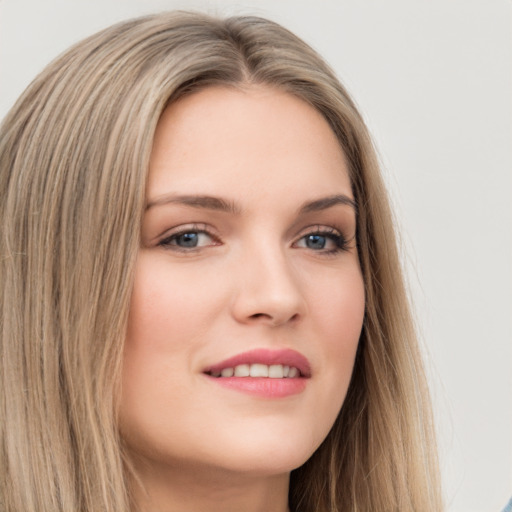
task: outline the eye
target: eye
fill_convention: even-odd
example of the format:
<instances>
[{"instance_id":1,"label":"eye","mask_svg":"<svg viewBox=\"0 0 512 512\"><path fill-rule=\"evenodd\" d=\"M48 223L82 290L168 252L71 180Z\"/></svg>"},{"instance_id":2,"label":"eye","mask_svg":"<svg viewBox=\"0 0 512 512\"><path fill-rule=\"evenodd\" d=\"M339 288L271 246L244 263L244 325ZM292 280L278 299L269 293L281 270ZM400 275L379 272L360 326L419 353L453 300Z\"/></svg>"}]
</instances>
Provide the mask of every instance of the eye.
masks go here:
<instances>
[{"instance_id":1,"label":"eye","mask_svg":"<svg viewBox=\"0 0 512 512\"><path fill-rule=\"evenodd\" d=\"M187 228L172 234L160 241L158 245L170 249L181 251L191 251L205 247L216 245L218 245L218 241L209 233L204 229L200 229L193 227L191 228Z\"/></svg>"},{"instance_id":2,"label":"eye","mask_svg":"<svg viewBox=\"0 0 512 512\"><path fill-rule=\"evenodd\" d=\"M309 249L313 251L331 254L340 251L348 250L348 242L344 236L337 230L333 228L319 226L312 232L308 233L300 238L295 243L293 247Z\"/></svg>"},{"instance_id":3,"label":"eye","mask_svg":"<svg viewBox=\"0 0 512 512\"><path fill-rule=\"evenodd\" d=\"M320 250L325 249L327 244L328 244L329 240L327 236L315 234L305 236L305 243L306 247L311 249Z\"/></svg>"}]
</instances>

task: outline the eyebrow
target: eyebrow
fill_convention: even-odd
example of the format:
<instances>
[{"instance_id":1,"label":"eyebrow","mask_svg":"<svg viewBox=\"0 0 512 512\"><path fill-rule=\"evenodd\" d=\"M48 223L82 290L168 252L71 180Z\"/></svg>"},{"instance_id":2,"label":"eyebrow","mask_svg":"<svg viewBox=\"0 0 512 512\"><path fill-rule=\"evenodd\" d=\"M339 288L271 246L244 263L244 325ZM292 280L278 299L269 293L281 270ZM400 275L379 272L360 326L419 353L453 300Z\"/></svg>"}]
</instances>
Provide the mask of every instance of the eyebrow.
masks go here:
<instances>
[{"instance_id":1,"label":"eyebrow","mask_svg":"<svg viewBox=\"0 0 512 512\"><path fill-rule=\"evenodd\" d=\"M301 214L313 212L320 211L330 208L337 205L345 205L351 207L356 213L357 209L357 206L355 201L349 197L343 194L338 194L336 195L329 196L308 202L304 203L299 210L300 215Z\"/></svg>"},{"instance_id":2,"label":"eyebrow","mask_svg":"<svg viewBox=\"0 0 512 512\"><path fill-rule=\"evenodd\" d=\"M153 207L170 204L181 204L195 208L219 211L236 214L240 214L241 210L235 203L218 197L205 195L171 195L173 194L160 197L149 202L146 206L146 211ZM325 210L337 205L345 205L351 207L355 212L357 209L355 201L349 197L343 194L328 196L304 203L299 209L299 214L303 214Z\"/></svg>"},{"instance_id":3,"label":"eyebrow","mask_svg":"<svg viewBox=\"0 0 512 512\"><path fill-rule=\"evenodd\" d=\"M146 206L146 211L155 206L159 206L169 204L180 204L196 208L220 211L236 214L240 214L240 210L234 202L213 196L201 195L165 195L149 202Z\"/></svg>"}]
</instances>

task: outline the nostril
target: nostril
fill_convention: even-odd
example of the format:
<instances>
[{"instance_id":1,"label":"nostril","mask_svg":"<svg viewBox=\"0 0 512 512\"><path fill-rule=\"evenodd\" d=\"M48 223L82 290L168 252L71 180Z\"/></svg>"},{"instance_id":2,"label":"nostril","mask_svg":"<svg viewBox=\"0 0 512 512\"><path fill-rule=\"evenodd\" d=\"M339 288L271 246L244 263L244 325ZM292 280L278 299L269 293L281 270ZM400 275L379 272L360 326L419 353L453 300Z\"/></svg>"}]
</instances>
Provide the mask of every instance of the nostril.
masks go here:
<instances>
[{"instance_id":1,"label":"nostril","mask_svg":"<svg viewBox=\"0 0 512 512\"><path fill-rule=\"evenodd\" d=\"M261 313L257 313L252 315L251 314L251 318L257 319L263 317L271 318L271 316L267 314Z\"/></svg>"},{"instance_id":2,"label":"nostril","mask_svg":"<svg viewBox=\"0 0 512 512\"><path fill-rule=\"evenodd\" d=\"M280 315L274 315L266 313L256 313L249 316L250 320L266 320L273 324L280 324L286 322L293 322L297 320L300 316L297 312L290 317L284 318L284 315L281 319Z\"/></svg>"}]
</instances>

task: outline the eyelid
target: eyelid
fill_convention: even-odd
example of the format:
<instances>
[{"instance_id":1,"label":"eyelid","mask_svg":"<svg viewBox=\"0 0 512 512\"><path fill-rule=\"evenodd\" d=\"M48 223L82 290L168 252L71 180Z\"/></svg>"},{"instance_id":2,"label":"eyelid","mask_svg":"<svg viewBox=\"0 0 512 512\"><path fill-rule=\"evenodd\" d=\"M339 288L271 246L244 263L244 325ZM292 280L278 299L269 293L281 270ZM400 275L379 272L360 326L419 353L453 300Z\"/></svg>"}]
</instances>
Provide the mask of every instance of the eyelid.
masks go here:
<instances>
[{"instance_id":1,"label":"eyelid","mask_svg":"<svg viewBox=\"0 0 512 512\"><path fill-rule=\"evenodd\" d=\"M317 224L313 224L301 229L297 235L296 235L295 239L300 239L307 235L314 234L329 234L338 235L346 238L343 230L331 225Z\"/></svg>"}]
</instances>

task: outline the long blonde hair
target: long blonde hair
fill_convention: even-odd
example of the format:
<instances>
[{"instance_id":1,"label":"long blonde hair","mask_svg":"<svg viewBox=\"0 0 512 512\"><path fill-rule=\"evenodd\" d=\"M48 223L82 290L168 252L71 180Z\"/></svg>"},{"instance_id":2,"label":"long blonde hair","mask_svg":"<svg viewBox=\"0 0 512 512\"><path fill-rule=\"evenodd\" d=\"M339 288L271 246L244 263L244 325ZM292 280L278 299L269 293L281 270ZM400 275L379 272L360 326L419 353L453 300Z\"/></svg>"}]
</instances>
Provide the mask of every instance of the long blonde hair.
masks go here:
<instances>
[{"instance_id":1,"label":"long blonde hair","mask_svg":"<svg viewBox=\"0 0 512 512\"><path fill-rule=\"evenodd\" d=\"M170 101L211 85L268 84L302 98L326 117L350 162L351 181L358 208L358 246L366 290L366 314L351 385L338 419L323 444L304 465L291 473L290 508L296 512L433 511L442 510L434 438L426 384L403 283L391 214L372 143L360 114L332 71L310 47L279 25L261 18L243 17L222 20L200 14L166 13L121 23L82 41L53 62L34 80L2 123L0 134L0 175L1 389L1 467L0 502L2 512L118 512L131 509L129 485L115 416L125 329L145 196L145 183L154 132L161 113Z\"/></svg>"}]
</instances>

